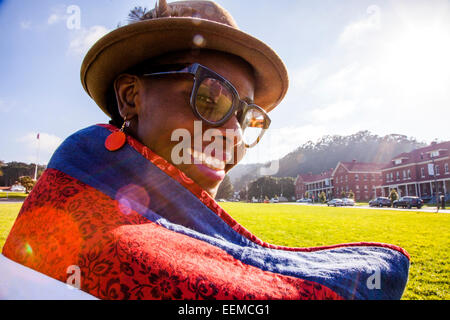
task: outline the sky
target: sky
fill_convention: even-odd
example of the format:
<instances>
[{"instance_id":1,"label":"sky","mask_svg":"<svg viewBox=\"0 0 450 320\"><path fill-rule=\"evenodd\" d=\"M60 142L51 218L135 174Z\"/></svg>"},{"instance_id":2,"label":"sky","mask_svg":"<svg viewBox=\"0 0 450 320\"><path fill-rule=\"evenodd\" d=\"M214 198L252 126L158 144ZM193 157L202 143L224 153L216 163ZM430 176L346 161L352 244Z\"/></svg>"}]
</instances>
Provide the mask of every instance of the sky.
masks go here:
<instances>
[{"instance_id":1,"label":"sky","mask_svg":"<svg viewBox=\"0 0 450 320\"><path fill-rule=\"evenodd\" d=\"M270 114L272 125L260 145L249 151L244 163L264 162L282 157L307 141L315 141L324 135L349 135L365 129L381 136L392 133L405 135L426 143L450 140L450 5L450 1L430 0L385 1L347 0L338 1L328 0L309 1L303 0L218 0L233 16L241 29L270 45L286 63L290 79L290 89L284 101ZM85 54L100 37L116 28L119 23L125 24L129 10L137 6L153 8L156 1L98 0L94 1L0 0L0 116L2 120L0 128L0 160L46 164L59 144L74 132L97 123L107 123L108 119L83 90L80 80L80 67ZM37 133L41 136L38 146Z\"/></svg>"}]
</instances>

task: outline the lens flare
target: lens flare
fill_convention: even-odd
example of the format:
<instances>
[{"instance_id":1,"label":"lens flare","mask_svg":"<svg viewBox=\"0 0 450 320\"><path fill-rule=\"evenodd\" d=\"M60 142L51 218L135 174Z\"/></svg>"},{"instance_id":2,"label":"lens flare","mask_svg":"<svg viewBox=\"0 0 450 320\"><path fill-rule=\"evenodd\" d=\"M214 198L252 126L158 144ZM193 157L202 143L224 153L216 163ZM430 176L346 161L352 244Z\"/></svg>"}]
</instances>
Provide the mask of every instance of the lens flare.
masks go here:
<instances>
[{"instance_id":1,"label":"lens flare","mask_svg":"<svg viewBox=\"0 0 450 320\"><path fill-rule=\"evenodd\" d=\"M32 247L27 243L26 242L25 249L25 250L28 255L32 255L33 253Z\"/></svg>"}]
</instances>

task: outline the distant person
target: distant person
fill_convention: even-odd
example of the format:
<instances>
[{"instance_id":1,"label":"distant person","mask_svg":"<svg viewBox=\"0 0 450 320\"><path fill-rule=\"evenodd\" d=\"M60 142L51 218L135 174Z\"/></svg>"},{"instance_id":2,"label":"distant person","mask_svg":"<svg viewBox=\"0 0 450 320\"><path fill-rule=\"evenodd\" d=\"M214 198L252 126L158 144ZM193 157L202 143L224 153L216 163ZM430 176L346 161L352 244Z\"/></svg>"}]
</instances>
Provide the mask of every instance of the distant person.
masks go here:
<instances>
[{"instance_id":1,"label":"distant person","mask_svg":"<svg viewBox=\"0 0 450 320\"><path fill-rule=\"evenodd\" d=\"M408 278L409 256L403 249L393 245L374 243L347 244L316 248L287 248L265 243L240 225L213 200L223 178L242 158L246 149L258 143L270 124L268 113L281 103L288 88L287 70L278 55L267 45L240 30L228 12L212 1L186 1L169 3L161 1L152 11L134 10L135 21L104 36L87 53L81 68L81 81L86 92L111 119L111 124L95 125L77 132L66 140L54 154L45 172L24 204L3 249L2 263L31 269L1 273L4 292L27 295L33 292L59 297L58 284L64 287L67 281L92 297L105 299L401 299ZM183 146L179 145L182 137L204 137L211 128L222 147L209 154L206 149L213 141L205 137L198 146L193 139ZM21 279L21 286L14 286L14 279ZM49 279L60 280L51 285ZM16 292L25 286L27 290Z\"/></svg>"}]
</instances>

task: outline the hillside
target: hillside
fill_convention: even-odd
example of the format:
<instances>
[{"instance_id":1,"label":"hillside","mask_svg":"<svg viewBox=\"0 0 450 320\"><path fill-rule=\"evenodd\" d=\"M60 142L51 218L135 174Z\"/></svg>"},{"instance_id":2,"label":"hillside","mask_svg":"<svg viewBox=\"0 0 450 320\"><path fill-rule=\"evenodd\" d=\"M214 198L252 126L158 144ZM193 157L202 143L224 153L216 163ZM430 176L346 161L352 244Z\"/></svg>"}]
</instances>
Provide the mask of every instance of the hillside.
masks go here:
<instances>
[{"instance_id":1,"label":"hillside","mask_svg":"<svg viewBox=\"0 0 450 320\"><path fill-rule=\"evenodd\" d=\"M416 139L397 134L392 134L382 137L372 134L368 131L362 131L355 134L347 136L329 135L323 137L316 142L309 141L281 159L280 158L279 170L275 177L295 177L301 173L309 173L318 174L331 168L335 168L339 161L348 162L354 160L361 162L372 162L383 163L387 162L397 155L404 152L409 152L414 149L425 146L425 144L417 141ZM237 165L229 174L235 190L239 190L245 187L246 184L260 176L259 169L264 166L260 164Z\"/></svg>"}]
</instances>

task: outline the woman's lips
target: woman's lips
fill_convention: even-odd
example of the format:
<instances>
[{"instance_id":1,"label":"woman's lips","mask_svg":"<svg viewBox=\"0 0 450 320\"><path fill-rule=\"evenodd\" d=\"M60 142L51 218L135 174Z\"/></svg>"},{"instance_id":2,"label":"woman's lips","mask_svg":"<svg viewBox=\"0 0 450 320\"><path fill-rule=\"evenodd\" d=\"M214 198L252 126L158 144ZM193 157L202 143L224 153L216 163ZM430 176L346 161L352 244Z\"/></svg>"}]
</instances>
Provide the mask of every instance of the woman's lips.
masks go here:
<instances>
[{"instance_id":1,"label":"woman's lips","mask_svg":"<svg viewBox=\"0 0 450 320\"><path fill-rule=\"evenodd\" d=\"M202 152L198 152L191 148L186 150L188 151L187 152L193 162L193 164L199 164L204 165L209 168L213 170L224 170L227 163L231 158L229 154L227 153L223 153L219 159L215 154L215 153L214 149L211 156L207 156Z\"/></svg>"},{"instance_id":2,"label":"woman's lips","mask_svg":"<svg viewBox=\"0 0 450 320\"><path fill-rule=\"evenodd\" d=\"M192 149L187 149L187 153L190 155L192 162L202 174L213 180L220 181L224 179L226 174L225 172L226 160L229 159L228 155L224 153L223 160L217 158L212 156L207 156L203 153L198 152Z\"/></svg>"}]
</instances>

